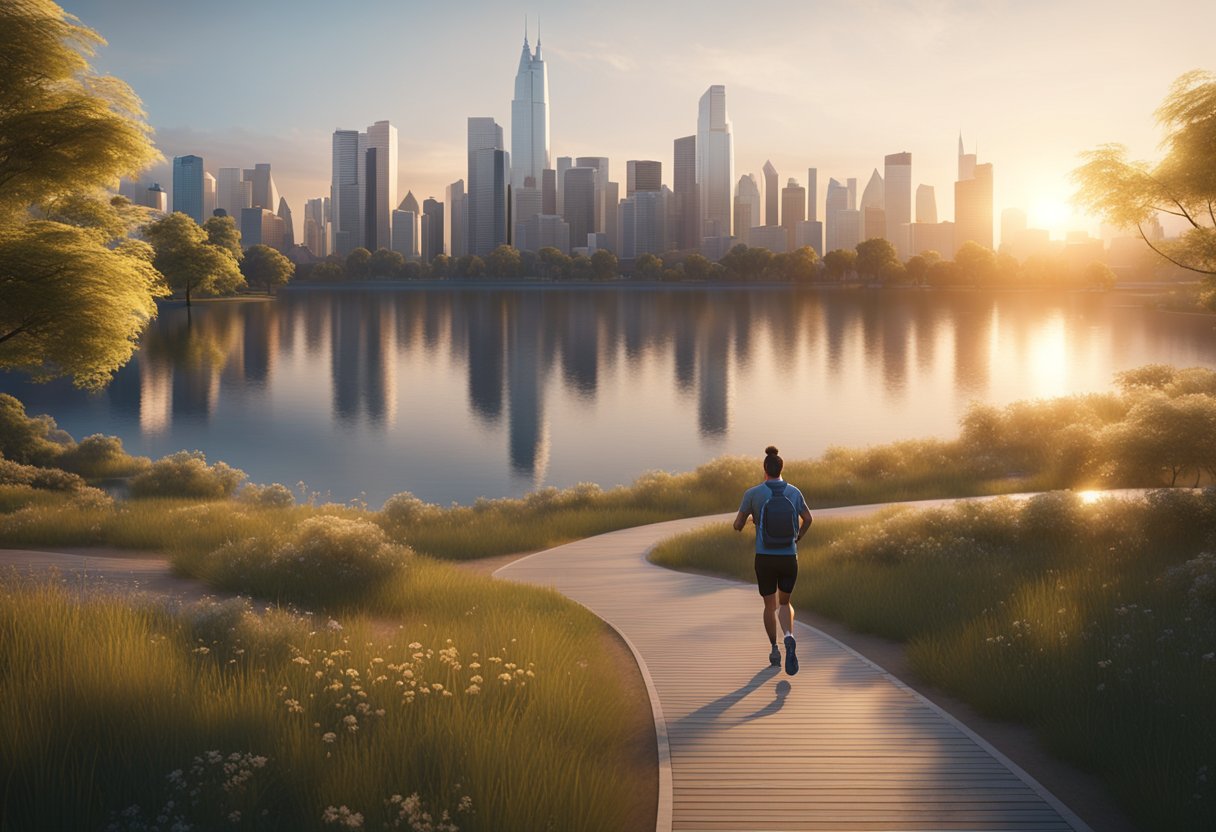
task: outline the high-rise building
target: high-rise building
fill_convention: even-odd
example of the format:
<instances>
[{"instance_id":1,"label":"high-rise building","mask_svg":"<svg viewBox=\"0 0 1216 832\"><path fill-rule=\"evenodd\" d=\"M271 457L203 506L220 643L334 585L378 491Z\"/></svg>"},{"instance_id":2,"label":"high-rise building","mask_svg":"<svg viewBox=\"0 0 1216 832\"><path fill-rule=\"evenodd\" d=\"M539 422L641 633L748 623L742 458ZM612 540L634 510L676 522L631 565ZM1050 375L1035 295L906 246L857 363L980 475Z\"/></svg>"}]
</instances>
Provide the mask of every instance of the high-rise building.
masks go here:
<instances>
[{"instance_id":1,"label":"high-rise building","mask_svg":"<svg viewBox=\"0 0 1216 832\"><path fill-rule=\"evenodd\" d=\"M524 250L539 252L542 248L553 247L564 253L570 251L570 236L569 225L559 215L537 214L522 224L519 247Z\"/></svg>"},{"instance_id":2,"label":"high-rise building","mask_svg":"<svg viewBox=\"0 0 1216 832\"><path fill-rule=\"evenodd\" d=\"M210 172L204 172L203 183L203 213L204 221L213 216L214 212L217 207L217 180Z\"/></svg>"},{"instance_id":3,"label":"high-rise building","mask_svg":"<svg viewBox=\"0 0 1216 832\"><path fill-rule=\"evenodd\" d=\"M734 181L734 160L731 127L727 112L725 85L711 85L699 101L698 130L695 148L697 161L697 182L700 206L699 218L701 223L699 237L729 237L732 226L732 211L731 186Z\"/></svg>"},{"instance_id":4,"label":"high-rise building","mask_svg":"<svg viewBox=\"0 0 1216 832\"><path fill-rule=\"evenodd\" d=\"M966 154L964 148L963 139L960 131L958 142L958 181L964 181L969 180L975 177L975 169L977 162L977 154Z\"/></svg>"},{"instance_id":5,"label":"high-rise building","mask_svg":"<svg viewBox=\"0 0 1216 832\"><path fill-rule=\"evenodd\" d=\"M841 243L849 236L842 232L843 215L849 210L849 195L848 188L832 177L828 184L825 203L826 237L824 245L825 253L842 248L850 248L855 245L856 241L845 245Z\"/></svg>"},{"instance_id":6,"label":"high-rise building","mask_svg":"<svg viewBox=\"0 0 1216 832\"><path fill-rule=\"evenodd\" d=\"M761 204L761 194L755 176L749 173L740 177L736 186L734 227L733 234L743 244L750 245L750 229L762 225Z\"/></svg>"},{"instance_id":7,"label":"high-rise building","mask_svg":"<svg viewBox=\"0 0 1216 832\"><path fill-rule=\"evenodd\" d=\"M364 206L364 183L366 136L354 130L335 130L332 140L332 166L330 204L332 236L331 252L344 257L356 248L361 247L365 239L363 218Z\"/></svg>"},{"instance_id":8,"label":"high-rise building","mask_svg":"<svg viewBox=\"0 0 1216 832\"><path fill-rule=\"evenodd\" d=\"M419 203L410 190L393 213L392 220L393 250L399 252L408 259L418 259L421 255L421 212ZM396 238L399 231L404 236L399 243Z\"/></svg>"},{"instance_id":9,"label":"high-rise building","mask_svg":"<svg viewBox=\"0 0 1216 832\"><path fill-rule=\"evenodd\" d=\"M315 257L324 258L329 254L329 247L330 201L327 196L308 200L305 204L304 223L304 245Z\"/></svg>"},{"instance_id":10,"label":"high-rise building","mask_svg":"<svg viewBox=\"0 0 1216 832\"><path fill-rule=\"evenodd\" d=\"M256 245L265 245L280 251L284 251L285 225L282 219L271 210L256 207L242 209L239 219L239 228L241 235L241 244L244 250Z\"/></svg>"},{"instance_id":11,"label":"high-rise building","mask_svg":"<svg viewBox=\"0 0 1216 832\"><path fill-rule=\"evenodd\" d=\"M916 210L915 223L934 223L938 222L934 185L920 184L916 192Z\"/></svg>"},{"instance_id":12,"label":"high-rise building","mask_svg":"<svg viewBox=\"0 0 1216 832\"><path fill-rule=\"evenodd\" d=\"M819 220L818 209L817 172L817 168L808 168L807 191L807 210L806 214L808 221L814 222Z\"/></svg>"},{"instance_id":13,"label":"high-rise building","mask_svg":"<svg viewBox=\"0 0 1216 832\"><path fill-rule=\"evenodd\" d=\"M274 211L278 208L279 194L271 172L271 165L267 163L257 163L253 169L246 169L243 177L251 183L251 195L252 207L259 207Z\"/></svg>"},{"instance_id":14,"label":"high-rise building","mask_svg":"<svg viewBox=\"0 0 1216 832\"><path fill-rule=\"evenodd\" d=\"M508 204L510 173L510 156L503 148L503 129L491 118L471 116L468 120L468 180L466 237L468 253L482 257L486 256L498 246L509 243L509 208Z\"/></svg>"},{"instance_id":15,"label":"high-rise building","mask_svg":"<svg viewBox=\"0 0 1216 832\"><path fill-rule=\"evenodd\" d=\"M595 168L576 166L565 172L565 192L563 200L565 209L564 219L568 223L571 243L576 247L584 245L589 233L594 233L595 207L595 177L597 172Z\"/></svg>"},{"instance_id":16,"label":"high-rise building","mask_svg":"<svg viewBox=\"0 0 1216 832\"><path fill-rule=\"evenodd\" d=\"M912 155L908 151L884 156L884 184L886 221L885 236L895 247L900 259L907 259L911 254L907 227L912 221L912 196L911 185Z\"/></svg>"},{"instance_id":17,"label":"high-rise building","mask_svg":"<svg viewBox=\"0 0 1216 832\"><path fill-rule=\"evenodd\" d=\"M858 192L857 184L858 184L857 178L853 177L846 178L848 203L847 207L850 211L858 208L857 192Z\"/></svg>"},{"instance_id":18,"label":"high-rise building","mask_svg":"<svg viewBox=\"0 0 1216 832\"><path fill-rule=\"evenodd\" d=\"M677 217L676 233L677 249L691 249L699 246L699 203L697 187L696 135L674 139L673 168L673 181L674 211Z\"/></svg>"},{"instance_id":19,"label":"high-rise building","mask_svg":"<svg viewBox=\"0 0 1216 832\"><path fill-rule=\"evenodd\" d=\"M607 225L607 207L610 176L610 166L608 157L577 157L574 164L579 167L589 167L595 169L595 215L593 231L597 233L605 232Z\"/></svg>"},{"instance_id":20,"label":"high-rise building","mask_svg":"<svg viewBox=\"0 0 1216 832\"><path fill-rule=\"evenodd\" d=\"M541 187L542 197L542 213L546 215L558 215L557 188L557 175L555 169L545 169L542 173Z\"/></svg>"},{"instance_id":21,"label":"high-rise building","mask_svg":"<svg viewBox=\"0 0 1216 832\"><path fill-rule=\"evenodd\" d=\"M376 122L366 129L366 144L369 176L367 184L369 196L364 202L369 215L365 218L366 240L367 247L371 252L381 248L391 248L391 212L397 204L398 154L398 131L388 120ZM373 149L374 153L374 182L371 177Z\"/></svg>"},{"instance_id":22,"label":"high-rise building","mask_svg":"<svg viewBox=\"0 0 1216 832\"><path fill-rule=\"evenodd\" d=\"M204 172L204 161L202 157L191 155L174 157L173 164L173 190L172 195L173 211L185 213L201 225L206 220L203 214Z\"/></svg>"},{"instance_id":23,"label":"high-rise building","mask_svg":"<svg viewBox=\"0 0 1216 832\"><path fill-rule=\"evenodd\" d=\"M786 253L789 249L789 244L785 229L779 226L771 226L764 225L751 228L749 246L766 249L774 254Z\"/></svg>"},{"instance_id":24,"label":"high-rise building","mask_svg":"<svg viewBox=\"0 0 1216 832\"><path fill-rule=\"evenodd\" d=\"M422 236L422 254L423 262L429 264L436 256L444 251L444 241L445 227L444 204L429 196L423 203L423 214L425 226Z\"/></svg>"},{"instance_id":25,"label":"high-rise building","mask_svg":"<svg viewBox=\"0 0 1216 832\"><path fill-rule=\"evenodd\" d=\"M556 203L556 210L559 215L564 215L564 180L565 174L570 168L574 166L574 161L572 157L558 157L556 164L556 189L555 193Z\"/></svg>"},{"instance_id":26,"label":"high-rise building","mask_svg":"<svg viewBox=\"0 0 1216 832\"><path fill-rule=\"evenodd\" d=\"M951 222L918 222L912 224L910 231L911 243L911 248L917 255L929 251L937 252L940 256L949 258L954 250L954 232L955 224Z\"/></svg>"},{"instance_id":27,"label":"high-rise building","mask_svg":"<svg viewBox=\"0 0 1216 832\"><path fill-rule=\"evenodd\" d=\"M661 162L649 160L631 160L626 163L627 171L626 198L633 196L636 191L650 191L659 192L662 188Z\"/></svg>"},{"instance_id":28,"label":"high-rise building","mask_svg":"<svg viewBox=\"0 0 1216 832\"><path fill-rule=\"evenodd\" d=\"M885 195L884 180L875 168L863 192L859 208L861 221L861 240L867 240L873 238L885 238L886 229L885 212Z\"/></svg>"},{"instance_id":29,"label":"high-rise building","mask_svg":"<svg viewBox=\"0 0 1216 832\"><path fill-rule=\"evenodd\" d=\"M646 253L657 255L664 253L667 235L665 226L666 216L666 206L663 191L638 190L632 197L634 203L633 216L633 240L635 257Z\"/></svg>"},{"instance_id":30,"label":"high-rise building","mask_svg":"<svg viewBox=\"0 0 1216 832\"><path fill-rule=\"evenodd\" d=\"M805 220L806 198L806 190L797 183L796 179L790 177L787 185L781 192L781 204L782 228L786 231L787 239L787 250L793 250L797 247L794 242L799 224Z\"/></svg>"},{"instance_id":31,"label":"high-rise building","mask_svg":"<svg viewBox=\"0 0 1216 832\"><path fill-rule=\"evenodd\" d=\"M526 32L515 82L515 93L512 103L511 184L514 189L524 188L526 179L530 177L539 185L542 181L543 171L550 167L550 126L547 69L542 57L539 33L535 53L530 50Z\"/></svg>"},{"instance_id":32,"label":"high-rise building","mask_svg":"<svg viewBox=\"0 0 1216 832\"><path fill-rule=\"evenodd\" d=\"M535 186L532 177L525 179L526 185L519 188L513 188L513 193L515 205L512 215L512 220L515 225L513 240L514 247L524 250L520 243L520 227L533 217L544 213L543 196L541 189Z\"/></svg>"},{"instance_id":33,"label":"high-rise building","mask_svg":"<svg viewBox=\"0 0 1216 832\"><path fill-rule=\"evenodd\" d=\"M284 197L280 197L276 214L283 223L283 229L282 250L287 251L294 247L295 243L294 232L294 225L291 211Z\"/></svg>"},{"instance_id":34,"label":"high-rise building","mask_svg":"<svg viewBox=\"0 0 1216 832\"><path fill-rule=\"evenodd\" d=\"M216 196L216 207L223 210L236 221L240 216L240 212L243 208L252 207L252 182L245 180L243 176L243 171L239 168L221 168L217 171Z\"/></svg>"},{"instance_id":35,"label":"high-rise building","mask_svg":"<svg viewBox=\"0 0 1216 832\"><path fill-rule=\"evenodd\" d=\"M824 253L823 238L823 224L819 221L803 221L798 223L795 230L794 247L796 249L808 246L813 249L821 259Z\"/></svg>"},{"instance_id":36,"label":"high-rise building","mask_svg":"<svg viewBox=\"0 0 1216 832\"><path fill-rule=\"evenodd\" d=\"M465 191L464 180L458 180L445 188L445 202L447 213L444 241L444 247L448 256L452 258L458 258L468 253L466 232L468 219L467 208L467 196Z\"/></svg>"},{"instance_id":37,"label":"high-rise building","mask_svg":"<svg viewBox=\"0 0 1216 832\"><path fill-rule=\"evenodd\" d=\"M763 224L767 226L776 226L780 224L778 216L778 205L780 196L777 171L770 161L766 161L762 170L764 179L765 193L765 214ZM761 224L756 221L756 225Z\"/></svg>"},{"instance_id":38,"label":"high-rise building","mask_svg":"<svg viewBox=\"0 0 1216 832\"><path fill-rule=\"evenodd\" d=\"M138 204L151 209L161 214L167 213L168 207L168 195L158 183L154 183L141 194Z\"/></svg>"},{"instance_id":39,"label":"high-rise building","mask_svg":"<svg viewBox=\"0 0 1216 832\"><path fill-rule=\"evenodd\" d=\"M973 241L989 249L993 248L993 167L991 163L979 164L973 162L969 166L973 177L955 182L955 215L954 238L955 253L966 242ZM960 160L960 171L965 168Z\"/></svg>"}]
</instances>

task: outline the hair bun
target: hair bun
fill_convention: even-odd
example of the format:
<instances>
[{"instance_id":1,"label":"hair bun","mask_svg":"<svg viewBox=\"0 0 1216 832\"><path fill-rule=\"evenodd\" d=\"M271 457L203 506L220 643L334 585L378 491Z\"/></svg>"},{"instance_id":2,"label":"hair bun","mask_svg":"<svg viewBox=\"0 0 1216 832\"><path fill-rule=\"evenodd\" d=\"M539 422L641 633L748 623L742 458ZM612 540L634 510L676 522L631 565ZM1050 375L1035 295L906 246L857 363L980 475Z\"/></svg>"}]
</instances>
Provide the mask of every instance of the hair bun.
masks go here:
<instances>
[{"instance_id":1,"label":"hair bun","mask_svg":"<svg viewBox=\"0 0 1216 832\"><path fill-rule=\"evenodd\" d=\"M766 447L765 451L766 455L774 456L778 455L778 450L775 446L769 445L771 446Z\"/></svg>"}]
</instances>

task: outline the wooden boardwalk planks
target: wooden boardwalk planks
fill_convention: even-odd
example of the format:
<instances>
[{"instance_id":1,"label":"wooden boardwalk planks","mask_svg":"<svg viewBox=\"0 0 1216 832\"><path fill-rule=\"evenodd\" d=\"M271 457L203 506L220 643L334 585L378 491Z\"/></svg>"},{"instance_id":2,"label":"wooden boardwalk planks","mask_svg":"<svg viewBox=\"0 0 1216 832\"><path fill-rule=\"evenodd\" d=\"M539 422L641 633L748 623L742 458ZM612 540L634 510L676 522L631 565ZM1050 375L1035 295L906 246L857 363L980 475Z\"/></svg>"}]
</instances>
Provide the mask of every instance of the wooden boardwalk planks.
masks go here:
<instances>
[{"instance_id":1,"label":"wooden boardwalk planks","mask_svg":"<svg viewBox=\"0 0 1216 832\"><path fill-rule=\"evenodd\" d=\"M827 635L799 623L796 633L801 670L794 678L768 665L768 644L761 625L761 604L754 588L714 578L674 572L649 564L644 555L660 539L712 522L729 523L733 515L666 522L602 535L535 554L498 569L496 577L553 587L592 610L620 633L639 660L652 700L660 749L660 802L657 830L1016 830L1023 832L1089 831L1086 826L1036 782L967 729L894 678Z\"/></svg>"}]
</instances>

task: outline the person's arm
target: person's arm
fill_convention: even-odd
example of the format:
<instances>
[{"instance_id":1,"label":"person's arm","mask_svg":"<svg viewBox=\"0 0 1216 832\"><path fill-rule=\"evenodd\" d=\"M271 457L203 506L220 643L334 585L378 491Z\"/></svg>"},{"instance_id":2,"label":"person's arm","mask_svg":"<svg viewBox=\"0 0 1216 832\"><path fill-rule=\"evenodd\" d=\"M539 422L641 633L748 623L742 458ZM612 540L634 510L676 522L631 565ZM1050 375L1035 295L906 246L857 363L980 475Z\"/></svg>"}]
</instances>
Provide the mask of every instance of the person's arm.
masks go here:
<instances>
[{"instance_id":1,"label":"person's arm","mask_svg":"<svg viewBox=\"0 0 1216 832\"><path fill-rule=\"evenodd\" d=\"M812 522L812 517L808 507L804 503L800 515L802 521L800 527L798 534L796 538L796 542L801 540L807 531Z\"/></svg>"},{"instance_id":2,"label":"person's arm","mask_svg":"<svg viewBox=\"0 0 1216 832\"><path fill-rule=\"evenodd\" d=\"M735 519L733 526L736 532L741 532L744 528L748 519L750 512L741 508Z\"/></svg>"}]
</instances>

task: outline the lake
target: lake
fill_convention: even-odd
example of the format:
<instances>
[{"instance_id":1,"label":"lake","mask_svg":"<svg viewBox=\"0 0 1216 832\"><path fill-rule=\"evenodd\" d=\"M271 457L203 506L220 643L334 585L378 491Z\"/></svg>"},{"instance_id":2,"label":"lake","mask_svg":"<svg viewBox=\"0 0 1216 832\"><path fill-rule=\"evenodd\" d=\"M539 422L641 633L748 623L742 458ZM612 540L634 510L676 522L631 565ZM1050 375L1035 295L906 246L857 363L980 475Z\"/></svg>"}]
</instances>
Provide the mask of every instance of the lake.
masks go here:
<instances>
[{"instance_id":1,"label":"lake","mask_svg":"<svg viewBox=\"0 0 1216 832\"><path fill-rule=\"evenodd\" d=\"M22 398L31 413L48 413L77 438L94 433L117 434L131 452L155 457L185 448L241 468L256 482L300 483L333 500L365 499L375 508L395 492L409 491L433 503L520 495L536 487L628 483L647 469L688 470L720 454L748 454L760 462L764 446L775 443L787 458L813 457L832 445L861 446L908 438L954 436L969 405L1112 389L1113 373L1151 362L1216 367L1216 318L1146 310L1132 295L886 291L542 286L533 288L403 288L285 291L275 300L241 300L165 306L146 334L136 357L102 394L85 394L64 383L32 385L12 376L0 376L0 389Z\"/></svg>"}]
</instances>

